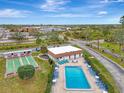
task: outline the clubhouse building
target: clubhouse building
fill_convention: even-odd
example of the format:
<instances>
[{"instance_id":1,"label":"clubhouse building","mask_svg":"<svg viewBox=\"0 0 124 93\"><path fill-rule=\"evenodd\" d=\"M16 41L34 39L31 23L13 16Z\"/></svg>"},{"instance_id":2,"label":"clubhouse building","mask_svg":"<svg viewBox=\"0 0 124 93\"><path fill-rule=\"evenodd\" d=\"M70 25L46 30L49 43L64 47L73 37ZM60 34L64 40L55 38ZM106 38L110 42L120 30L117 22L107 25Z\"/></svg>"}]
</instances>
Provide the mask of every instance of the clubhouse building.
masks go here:
<instances>
[{"instance_id":1,"label":"clubhouse building","mask_svg":"<svg viewBox=\"0 0 124 93\"><path fill-rule=\"evenodd\" d=\"M82 57L82 49L72 46L61 46L63 47L58 47L48 48L48 53L49 57L53 59L53 60L58 62L61 61L75 62L78 62L78 59Z\"/></svg>"}]
</instances>

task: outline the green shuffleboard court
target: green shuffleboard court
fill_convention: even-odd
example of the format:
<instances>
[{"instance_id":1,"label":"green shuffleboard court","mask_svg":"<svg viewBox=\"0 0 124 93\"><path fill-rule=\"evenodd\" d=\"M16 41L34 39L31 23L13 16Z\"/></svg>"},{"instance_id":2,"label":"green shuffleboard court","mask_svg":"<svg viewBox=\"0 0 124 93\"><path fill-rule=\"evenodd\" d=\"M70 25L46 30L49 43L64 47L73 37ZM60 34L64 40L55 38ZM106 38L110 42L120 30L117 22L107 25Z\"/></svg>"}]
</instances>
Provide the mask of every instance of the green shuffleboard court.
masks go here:
<instances>
[{"instance_id":1,"label":"green shuffleboard court","mask_svg":"<svg viewBox=\"0 0 124 93\"><path fill-rule=\"evenodd\" d=\"M14 61L16 72L18 69L21 65L20 60L19 62L19 58L15 58L13 59Z\"/></svg>"},{"instance_id":2,"label":"green shuffleboard court","mask_svg":"<svg viewBox=\"0 0 124 93\"><path fill-rule=\"evenodd\" d=\"M14 71L13 59L9 59L11 60L7 60L6 65L7 65L6 68L7 73L13 73Z\"/></svg>"},{"instance_id":3,"label":"green shuffleboard court","mask_svg":"<svg viewBox=\"0 0 124 93\"><path fill-rule=\"evenodd\" d=\"M32 66L37 67L37 63L35 61L32 57L33 56L28 56L26 57L30 63L30 65L34 65Z\"/></svg>"},{"instance_id":4,"label":"green shuffleboard court","mask_svg":"<svg viewBox=\"0 0 124 93\"><path fill-rule=\"evenodd\" d=\"M35 60L34 60L32 56L26 56L24 57L20 57L8 59L6 61L6 72L7 74L17 72L17 71L20 66L27 65L33 65L34 67L38 67L38 65Z\"/></svg>"},{"instance_id":5,"label":"green shuffleboard court","mask_svg":"<svg viewBox=\"0 0 124 93\"><path fill-rule=\"evenodd\" d=\"M28 65L29 64L26 58L27 57L21 57L21 59L24 65Z\"/></svg>"}]
</instances>

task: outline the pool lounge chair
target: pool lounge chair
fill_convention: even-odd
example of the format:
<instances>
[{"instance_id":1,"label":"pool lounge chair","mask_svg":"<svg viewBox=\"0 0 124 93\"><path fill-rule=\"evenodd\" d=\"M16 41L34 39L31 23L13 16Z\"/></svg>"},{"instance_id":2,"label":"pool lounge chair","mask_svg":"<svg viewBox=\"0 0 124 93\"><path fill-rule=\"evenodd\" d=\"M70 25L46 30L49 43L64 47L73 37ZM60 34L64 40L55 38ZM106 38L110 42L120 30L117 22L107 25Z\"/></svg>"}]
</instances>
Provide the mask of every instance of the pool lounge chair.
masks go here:
<instances>
[{"instance_id":1,"label":"pool lounge chair","mask_svg":"<svg viewBox=\"0 0 124 93\"><path fill-rule=\"evenodd\" d=\"M74 63L75 63L79 62L76 60L71 61Z\"/></svg>"},{"instance_id":2,"label":"pool lounge chair","mask_svg":"<svg viewBox=\"0 0 124 93\"><path fill-rule=\"evenodd\" d=\"M90 66L92 65L88 65L88 68L92 67Z\"/></svg>"},{"instance_id":3,"label":"pool lounge chair","mask_svg":"<svg viewBox=\"0 0 124 93\"><path fill-rule=\"evenodd\" d=\"M58 81L55 79L53 79L52 82L54 84Z\"/></svg>"},{"instance_id":4,"label":"pool lounge chair","mask_svg":"<svg viewBox=\"0 0 124 93\"><path fill-rule=\"evenodd\" d=\"M99 79L99 76L96 75L95 78L98 79Z\"/></svg>"},{"instance_id":5,"label":"pool lounge chair","mask_svg":"<svg viewBox=\"0 0 124 93\"><path fill-rule=\"evenodd\" d=\"M58 70L58 67L55 67L55 70Z\"/></svg>"},{"instance_id":6,"label":"pool lounge chair","mask_svg":"<svg viewBox=\"0 0 124 93\"><path fill-rule=\"evenodd\" d=\"M103 90L103 92L101 93L108 93L108 92Z\"/></svg>"}]
</instances>

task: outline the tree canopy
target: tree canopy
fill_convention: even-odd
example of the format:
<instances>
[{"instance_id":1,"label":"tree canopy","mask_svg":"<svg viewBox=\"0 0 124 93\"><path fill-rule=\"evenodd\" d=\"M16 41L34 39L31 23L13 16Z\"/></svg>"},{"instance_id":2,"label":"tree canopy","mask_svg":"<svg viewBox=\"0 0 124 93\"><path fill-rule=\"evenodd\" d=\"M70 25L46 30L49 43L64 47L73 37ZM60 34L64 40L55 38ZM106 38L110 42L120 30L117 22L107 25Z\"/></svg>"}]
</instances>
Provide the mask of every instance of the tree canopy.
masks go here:
<instances>
[{"instance_id":1,"label":"tree canopy","mask_svg":"<svg viewBox=\"0 0 124 93\"><path fill-rule=\"evenodd\" d=\"M35 72L35 68L31 65L27 65L19 67L17 73L18 71L18 76L23 80L32 78L34 76Z\"/></svg>"},{"instance_id":2,"label":"tree canopy","mask_svg":"<svg viewBox=\"0 0 124 93\"><path fill-rule=\"evenodd\" d=\"M120 23L122 24L122 27L124 27L124 17L123 15L120 19Z\"/></svg>"}]
</instances>

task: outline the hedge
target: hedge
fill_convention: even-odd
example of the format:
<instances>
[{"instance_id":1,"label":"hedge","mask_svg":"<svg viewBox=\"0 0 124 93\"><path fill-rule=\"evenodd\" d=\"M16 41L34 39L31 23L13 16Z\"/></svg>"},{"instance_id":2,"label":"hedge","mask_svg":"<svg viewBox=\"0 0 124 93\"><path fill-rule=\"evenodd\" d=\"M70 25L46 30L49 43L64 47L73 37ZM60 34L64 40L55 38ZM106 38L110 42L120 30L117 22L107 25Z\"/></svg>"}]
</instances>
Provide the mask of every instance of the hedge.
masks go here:
<instances>
[{"instance_id":1,"label":"hedge","mask_svg":"<svg viewBox=\"0 0 124 93\"><path fill-rule=\"evenodd\" d=\"M49 74L48 75L48 80L46 89L45 93L51 93L52 81L54 70L55 65L53 63L52 68Z\"/></svg>"},{"instance_id":2,"label":"hedge","mask_svg":"<svg viewBox=\"0 0 124 93\"><path fill-rule=\"evenodd\" d=\"M17 49L26 48L35 47L39 45L32 43L30 44L21 44L8 46L0 46L0 50L10 50Z\"/></svg>"}]
</instances>

